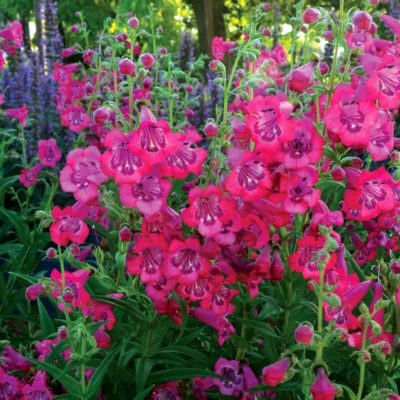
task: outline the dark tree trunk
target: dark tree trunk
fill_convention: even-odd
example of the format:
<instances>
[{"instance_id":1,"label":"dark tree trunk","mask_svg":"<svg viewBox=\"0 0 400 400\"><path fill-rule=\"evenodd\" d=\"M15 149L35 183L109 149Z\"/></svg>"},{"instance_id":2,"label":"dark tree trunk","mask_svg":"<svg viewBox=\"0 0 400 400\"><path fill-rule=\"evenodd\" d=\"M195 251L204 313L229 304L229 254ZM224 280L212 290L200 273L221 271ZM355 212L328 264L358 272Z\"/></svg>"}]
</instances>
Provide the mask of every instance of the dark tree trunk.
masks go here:
<instances>
[{"instance_id":1,"label":"dark tree trunk","mask_svg":"<svg viewBox=\"0 0 400 400\"><path fill-rule=\"evenodd\" d=\"M203 53L208 53L211 57L211 41L214 36L220 36L225 38L225 25L223 16L225 12L224 0L188 0L188 2L193 8L195 15L199 38L198 42L199 46L199 51Z\"/></svg>"},{"instance_id":2,"label":"dark tree trunk","mask_svg":"<svg viewBox=\"0 0 400 400\"><path fill-rule=\"evenodd\" d=\"M42 41L43 32L42 19L40 13L40 9L39 0L33 0L33 9L35 21L36 29L36 43L39 53L40 62L43 64L43 60L44 56L43 52Z\"/></svg>"}]
</instances>

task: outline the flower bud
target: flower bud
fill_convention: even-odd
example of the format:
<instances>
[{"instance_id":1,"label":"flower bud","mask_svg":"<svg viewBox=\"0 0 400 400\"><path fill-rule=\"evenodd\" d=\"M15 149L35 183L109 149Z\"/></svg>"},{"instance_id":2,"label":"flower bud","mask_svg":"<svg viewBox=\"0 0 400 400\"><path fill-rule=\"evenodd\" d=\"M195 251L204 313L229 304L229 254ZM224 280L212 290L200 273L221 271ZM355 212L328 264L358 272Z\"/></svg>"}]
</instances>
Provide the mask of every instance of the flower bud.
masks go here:
<instances>
[{"instance_id":1,"label":"flower bud","mask_svg":"<svg viewBox=\"0 0 400 400\"><path fill-rule=\"evenodd\" d=\"M168 52L167 48L163 47L159 49L159 53L162 55L164 55L168 54Z\"/></svg>"},{"instance_id":2,"label":"flower bud","mask_svg":"<svg viewBox=\"0 0 400 400\"><path fill-rule=\"evenodd\" d=\"M133 53L135 56L139 56L141 54L142 48L140 45L136 44L133 47Z\"/></svg>"},{"instance_id":3,"label":"flower bud","mask_svg":"<svg viewBox=\"0 0 400 400\"><path fill-rule=\"evenodd\" d=\"M26 289L25 294L26 298L30 301L34 301L35 300L44 292L44 288L42 284L41 283L37 283L30 286Z\"/></svg>"},{"instance_id":4,"label":"flower bud","mask_svg":"<svg viewBox=\"0 0 400 400\"><path fill-rule=\"evenodd\" d=\"M262 6L263 9L267 11L270 10L271 6L270 3L264 3Z\"/></svg>"},{"instance_id":5,"label":"flower bud","mask_svg":"<svg viewBox=\"0 0 400 400\"><path fill-rule=\"evenodd\" d=\"M79 256L80 252L80 248L79 246L75 244L71 244L69 247L69 252L75 257Z\"/></svg>"},{"instance_id":6,"label":"flower bud","mask_svg":"<svg viewBox=\"0 0 400 400\"><path fill-rule=\"evenodd\" d=\"M131 240L132 236L132 232L129 228L125 226L119 232L119 239L123 242L128 242Z\"/></svg>"},{"instance_id":7,"label":"flower bud","mask_svg":"<svg viewBox=\"0 0 400 400\"><path fill-rule=\"evenodd\" d=\"M332 31L327 31L323 32L323 34L324 38L328 41L332 41L334 40L334 36Z\"/></svg>"},{"instance_id":8,"label":"flower bud","mask_svg":"<svg viewBox=\"0 0 400 400\"><path fill-rule=\"evenodd\" d=\"M67 338L68 334L68 330L66 326L60 326L58 329L58 338L61 340L65 340Z\"/></svg>"},{"instance_id":9,"label":"flower bud","mask_svg":"<svg viewBox=\"0 0 400 400\"><path fill-rule=\"evenodd\" d=\"M204 130L204 132L207 137L216 137L218 132L218 129L215 123L211 122L209 122L205 125Z\"/></svg>"},{"instance_id":10,"label":"flower bud","mask_svg":"<svg viewBox=\"0 0 400 400\"><path fill-rule=\"evenodd\" d=\"M55 248L51 247L46 250L46 255L48 259L55 259L57 256L57 250Z\"/></svg>"},{"instance_id":11,"label":"flower bud","mask_svg":"<svg viewBox=\"0 0 400 400\"><path fill-rule=\"evenodd\" d=\"M128 24L130 27L135 29L139 27L140 23L138 18L134 17L133 17L128 20Z\"/></svg>"},{"instance_id":12,"label":"flower bud","mask_svg":"<svg viewBox=\"0 0 400 400\"><path fill-rule=\"evenodd\" d=\"M289 89L296 92L301 93L311 85L314 79L314 62L310 62L300 67L295 69L294 69L288 78L289 85Z\"/></svg>"},{"instance_id":13,"label":"flower bud","mask_svg":"<svg viewBox=\"0 0 400 400\"><path fill-rule=\"evenodd\" d=\"M276 281L282 280L285 271L283 263L278 250L274 250L273 259L272 257L271 266L269 271L269 275L271 279L271 280Z\"/></svg>"},{"instance_id":14,"label":"flower bud","mask_svg":"<svg viewBox=\"0 0 400 400\"><path fill-rule=\"evenodd\" d=\"M79 26L75 24L76 25L72 25L70 28L70 31L71 33L75 33L79 31Z\"/></svg>"},{"instance_id":15,"label":"flower bud","mask_svg":"<svg viewBox=\"0 0 400 400\"><path fill-rule=\"evenodd\" d=\"M325 371L321 366L317 371L316 379L310 389L312 396L312 400L333 400L335 396L336 390L335 386L331 383L326 375Z\"/></svg>"},{"instance_id":16,"label":"flower bud","mask_svg":"<svg viewBox=\"0 0 400 400\"><path fill-rule=\"evenodd\" d=\"M321 12L317 9L313 8L309 8L303 12L303 19L304 23L309 24L311 24L317 21L321 18Z\"/></svg>"},{"instance_id":17,"label":"flower bud","mask_svg":"<svg viewBox=\"0 0 400 400\"><path fill-rule=\"evenodd\" d=\"M319 69L321 74L324 75L328 74L329 72L329 68L328 64L324 63L325 62L320 62L319 65Z\"/></svg>"},{"instance_id":18,"label":"flower bud","mask_svg":"<svg viewBox=\"0 0 400 400\"><path fill-rule=\"evenodd\" d=\"M67 290L63 293L62 298L65 303L71 303L73 302L75 297L73 292L71 290Z\"/></svg>"},{"instance_id":19,"label":"flower bud","mask_svg":"<svg viewBox=\"0 0 400 400\"><path fill-rule=\"evenodd\" d=\"M359 359L364 362L367 363L371 361L371 355L369 351L365 350L361 350L360 353Z\"/></svg>"},{"instance_id":20,"label":"flower bud","mask_svg":"<svg viewBox=\"0 0 400 400\"><path fill-rule=\"evenodd\" d=\"M128 35L125 33L119 33L116 37L117 41L121 43L124 42L126 42L128 38Z\"/></svg>"},{"instance_id":21,"label":"flower bud","mask_svg":"<svg viewBox=\"0 0 400 400\"><path fill-rule=\"evenodd\" d=\"M111 113L111 109L106 106L102 106L94 111L93 115L93 119L96 124L101 125L102 125L110 119Z\"/></svg>"},{"instance_id":22,"label":"flower bud","mask_svg":"<svg viewBox=\"0 0 400 400\"><path fill-rule=\"evenodd\" d=\"M390 264L390 268L392 272L392 273L396 274L400 274L400 261L396 261L398 260L394 261Z\"/></svg>"},{"instance_id":23,"label":"flower bud","mask_svg":"<svg viewBox=\"0 0 400 400\"><path fill-rule=\"evenodd\" d=\"M120 73L124 75L133 75L136 69L136 66L134 62L129 59L125 58L126 59L121 60L118 65Z\"/></svg>"},{"instance_id":24,"label":"flower bud","mask_svg":"<svg viewBox=\"0 0 400 400\"><path fill-rule=\"evenodd\" d=\"M211 71L218 72L218 61L216 60L212 60L209 64L209 68Z\"/></svg>"},{"instance_id":25,"label":"flower bud","mask_svg":"<svg viewBox=\"0 0 400 400\"><path fill-rule=\"evenodd\" d=\"M266 28L265 27L262 31L263 35L267 37L271 36L271 32L270 29Z\"/></svg>"},{"instance_id":26,"label":"flower bud","mask_svg":"<svg viewBox=\"0 0 400 400\"><path fill-rule=\"evenodd\" d=\"M150 53L145 53L141 55L139 59L144 68L149 69L150 69L154 66L155 60L154 56Z\"/></svg>"},{"instance_id":27,"label":"flower bud","mask_svg":"<svg viewBox=\"0 0 400 400\"><path fill-rule=\"evenodd\" d=\"M364 11L356 11L353 16L352 21L355 27L361 30L369 30L371 26L372 22L372 18L370 14Z\"/></svg>"},{"instance_id":28,"label":"flower bud","mask_svg":"<svg viewBox=\"0 0 400 400\"><path fill-rule=\"evenodd\" d=\"M338 181L344 181L346 177L346 174L343 168L340 167L335 165L332 169L331 171L333 180Z\"/></svg>"},{"instance_id":29,"label":"flower bud","mask_svg":"<svg viewBox=\"0 0 400 400\"><path fill-rule=\"evenodd\" d=\"M385 355L389 355L390 354L392 349L390 344L387 342L383 341L379 343L381 352Z\"/></svg>"},{"instance_id":30,"label":"flower bud","mask_svg":"<svg viewBox=\"0 0 400 400\"><path fill-rule=\"evenodd\" d=\"M371 320L372 332L375 337L380 337L382 334L382 329L381 325L377 322L373 320Z\"/></svg>"},{"instance_id":31,"label":"flower bud","mask_svg":"<svg viewBox=\"0 0 400 400\"><path fill-rule=\"evenodd\" d=\"M306 346L310 345L313 339L314 333L314 331L312 327L308 325L301 325L294 330L295 341L299 344L306 345Z\"/></svg>"},{"instance_id":32,"label":"flower bud","mask_svg":"<svg viewBox=\"0 0 400 400\"><path fill-rule=\"evenodd\" d=\"M272 387L274 387L281 383L285 381L287 372L290 366L291 362L289 358L285 358L263 368L262 373L262 383Z\"/></svg>"}]
</instances>

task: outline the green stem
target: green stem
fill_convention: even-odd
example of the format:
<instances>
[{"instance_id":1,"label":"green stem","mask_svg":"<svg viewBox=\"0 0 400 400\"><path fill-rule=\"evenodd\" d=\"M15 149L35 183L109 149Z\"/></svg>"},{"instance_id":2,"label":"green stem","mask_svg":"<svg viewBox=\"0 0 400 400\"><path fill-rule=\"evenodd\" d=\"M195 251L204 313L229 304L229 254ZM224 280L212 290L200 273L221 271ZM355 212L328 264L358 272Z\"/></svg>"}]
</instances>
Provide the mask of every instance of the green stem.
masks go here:
<instances>
[{"instance_id":1,"label":"green stem","mask_svg":"<svg viewBox=\"0 0 400 400\"><path fill-rule=\"evenodd\" d=\"M26 141L24 133L24 127L20 126L20 134L19 134L21 142L22 148L23 159L24 167L27 168L28 166L27 156L26 151Z\"/></svg>"},{"instance_id":2,"label":"green stem","mask_svg":"<svg viewBox=\"0 0 400 400\"><path fill-rule=\"evenodd\" d=\"M361 400L364 386L365 376L365 371L366 363L361 358L360 363L361 363L360 368L360 372L359 385L356 400ZM367 319L365 319L363 330L362 338L361 351L364 351L366 347L366 342L369 323Z\"/></svg>"},{"instance_id":3,"label":"green stem","mask_svg":"<svg viewBox=\"0 0 400 400\"><path fill-rule=\"evenodd\" d=\"M85 367L85 363L83 362L80 366L80 377L81 383L82 393L85 393L86 389ZM82 338L81 353L81 357L85 357L86 353L86 338Z\"/></svg>"},{"instance_id":4,"label":"green stem","mask_svg":"<svg viewBox=\"0 0 400 400\"><path fill-rule=\"evenodd\" d=\"M58 255L60 264L61 272L61 281L62 279L61 287L62 291L64 290L65 286L65 266L64 262L63 253L60 245L58 243Z\"/></svg>"}]
</instances>

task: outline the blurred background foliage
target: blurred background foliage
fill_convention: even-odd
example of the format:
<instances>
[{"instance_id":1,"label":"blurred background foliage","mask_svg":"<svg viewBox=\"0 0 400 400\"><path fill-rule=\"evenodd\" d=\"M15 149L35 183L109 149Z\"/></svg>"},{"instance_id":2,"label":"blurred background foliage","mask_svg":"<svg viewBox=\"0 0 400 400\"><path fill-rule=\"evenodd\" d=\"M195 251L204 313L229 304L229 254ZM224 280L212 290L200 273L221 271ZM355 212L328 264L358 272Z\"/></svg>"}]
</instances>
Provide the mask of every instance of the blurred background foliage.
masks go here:
<instances>
[{"instance_id":1,"label":"blurred background foliage","mask_svg":"<svg viewBox=\"0 0 400 400\"><path fill-rule=\"evenodd\" d=\"M72 44L77 39L69 33L69 27L78 21L76 11L82 12L90 31L90 45L95 41L97 32L101 31L105 19L116 15L131 12L141 20L148 14L150 7L158 10L155 23L163 27L164 32L162 45L166 46L172 51L177 51L179 46L181 32L188 31L197 39L197 47L199 52L209 52L212 36L222 36L228 40L234 40L238 38L241 29L250 19L254 9L261 1L257 0L117 0L54 0L57 4L59 12L60 28L65 40L66 47ZM38 25L37 14L39 0L0 0L0 25L4 25L9 20L19 18L27 29L29 25L31 33L36 30L31 26L34 20ZM271 5L271 28L276 30L281 29L283 24L290 22L297 0L272 0ZM306 6L319 6L327 9L338 8L339 0L310 0L306 2ZM346 0L346 8L354 7L363 8L370 6L370 2L366 0ZM399 0L389 0L391 8L398 7Z\"/></svg>"}]
</instances>

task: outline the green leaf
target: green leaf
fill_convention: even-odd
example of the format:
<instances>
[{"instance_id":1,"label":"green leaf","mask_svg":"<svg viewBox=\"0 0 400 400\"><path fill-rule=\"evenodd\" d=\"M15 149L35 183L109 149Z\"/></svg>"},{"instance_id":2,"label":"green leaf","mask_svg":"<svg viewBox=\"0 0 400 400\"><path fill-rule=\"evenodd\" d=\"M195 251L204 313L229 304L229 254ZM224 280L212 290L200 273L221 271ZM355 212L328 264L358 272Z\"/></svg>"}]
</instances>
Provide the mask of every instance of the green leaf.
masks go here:
<instances>
[{"instance_id":1,"label":"green leaf","mask_svg":"<svg viewBox=\"0 0 400 400\"><path fill-rule=\"evenodd\" d=\"M133 400L144 400L148 398L147 396L149 395L155 386L156 385L153 385L143 391L137 395L135 396Z\"/></svg>"},{"instance_id":2,"label":"green leaf","mask_svg":"<svg viewBox=\"0 0 400 400\"><path fill-rule=\"evenodd\" d=\"M255 386L252 388L245 391L250 393L252 392L267 391L300 391L302 388L302 383L300 382L287 382L282 384L281 384L274 387L262 384Z\"/></svg>"},{"instance_id":3,"label":"green leaf","mask_svg":"<svg viewBox=\"0 0 400 400\"><path fill-rule=\"evenodd\" d=\"M156 354L159 356L165 353L167 354L176 353L185 355L187 357L191 357L199 363L204 364L204 366L209 366L212 364L210 360L204 353L192 348L187 347L183 346L171 346L163 348ZM193 360L188 360L188 364L192 364Z\"/></svg>"},{"instance_id":4,"label":"green leaf","mask_svg":"<svg viewBox=\"0 0 400 400\"><path fill-rule=\"evenodd\" d=\"M163 371L160 371L151 373L148 380L153 383L157 384L161 384L166 382L192 378L197 377L212 377L219 378L221 377L210 370L198 368L174 368Z\"/></svg>"},{"instance_id":5,"label":"green leaf","mask_svg":"<svg viewBox=\"0 0 400 400\"><path fill-rule=\"evenodd\" d=\"M55 332L55 328L53 322L48 313L46 309L40 299L40 298L37 299L39 314L40 320L40 324L42 331L43 336L46 337Z\"/></svg>"},{"instance_id":6,"label":"green leaf","mask_svg":"<svg viewBox=\"0 0 400 400\"><path fill-rule=\"evenodd\" d=\"M5 210L7 209L0 207L0 216L9 221L14 227L18 238L21 243L27 244L31 242L31 233L28 227L23 221L20 214L13 211Z\"/></svg>"},{"instance_id":7,"label":"green leaf","mask_svg":"<svg viewBox=\"0 0 400 400\"><path fill-rule=\"evenodd\" d=\"M90 399L96 394L100 387L102 383L103 378L108 369L116 354L120 350L117 348L108 353L106 357L102 361L98 368L97 367L95 371L92 377L91 377L85 393L85 398Z\"/></svg>"}]
</instances>

